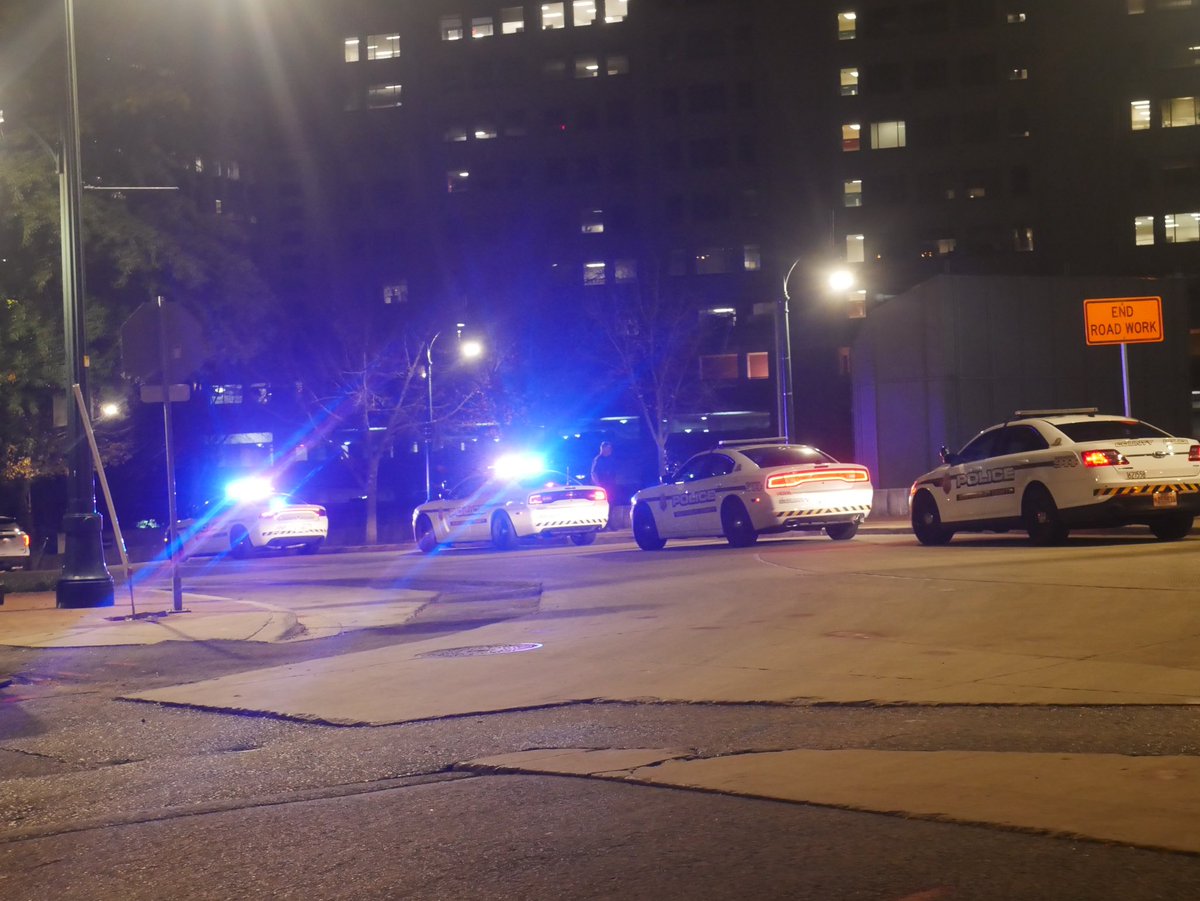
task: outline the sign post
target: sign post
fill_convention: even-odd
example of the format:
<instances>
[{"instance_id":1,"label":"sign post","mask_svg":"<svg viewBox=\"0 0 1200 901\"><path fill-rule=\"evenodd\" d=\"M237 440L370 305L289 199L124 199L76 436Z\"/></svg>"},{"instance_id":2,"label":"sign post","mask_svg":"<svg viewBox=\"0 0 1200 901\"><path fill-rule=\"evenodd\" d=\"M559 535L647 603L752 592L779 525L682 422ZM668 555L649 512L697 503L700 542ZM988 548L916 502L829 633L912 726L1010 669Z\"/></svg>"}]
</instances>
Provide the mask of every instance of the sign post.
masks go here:
<instances>
[{"instance_id":1,"label":"sign post","mask_svg":"<svg viewBox=\"0 0 1200 901\"><path fill-rule=\"evenodd\" d=\"M1088 345L1104 346L1116 344L1120 346L1124 408L1124 416L1132 416L1131 409L1127 347L1128 343L1155 343L1164 341L1161 297L1130 297L1122 298L1084 299L1085 338Z\"/></svg>"}]
</instances>

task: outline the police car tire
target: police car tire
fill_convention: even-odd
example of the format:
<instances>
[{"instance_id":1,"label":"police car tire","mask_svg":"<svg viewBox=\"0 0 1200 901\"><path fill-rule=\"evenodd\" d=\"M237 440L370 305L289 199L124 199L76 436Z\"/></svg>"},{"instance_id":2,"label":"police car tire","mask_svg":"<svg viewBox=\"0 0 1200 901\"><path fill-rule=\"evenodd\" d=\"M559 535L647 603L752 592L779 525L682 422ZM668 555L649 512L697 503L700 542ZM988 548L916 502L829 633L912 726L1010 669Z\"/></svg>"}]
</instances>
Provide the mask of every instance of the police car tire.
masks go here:
<instances>
[{"instance_id":1,"label":"police car tire","mask_svg":"<svg viewBox=\"0 0 1200 901\"><path fill-rule=\"evenodd\" d=\"M636 543L640 549L648 551L661 550L665 545L666 541L659 534L651 511L642 504L634 507L632 527Z\"/></svg>"},{"instance_id":2,"label":"police car tire","mask_svg":"<svg viewBox=\"0 0 1200 901\"><path fill-rule=\"evenodd\" d=\"M237 558L243 559L249 556L254 549L247 530L241 526L237 526L231 531L230 538L230 547L232 555Z\"/></svg>"},{"instance_id":3,"label":"police car tire","mask_svg":"<svg viewBox=\"0 0 1200 901\"><path fill-rule=\"evenodd\" d=\"M856 534L859 527L858 523L850 522L848 523L842 523L830 524L825 527L826 534L833 540L838 541L851 540Z\"/></svg>"},{"instance_id":4,"label":"police car tire","mask_svg":"<svg viewBox=\"0 0 1200 901\"><path fill-rule=\"evenodd\" d=\"M743 503L735 498L728 498L722 506L721 515L723 533L730 545L734 547L747 547L757 543L758 534Z\"/></svg>"},{"instance_id":5,"label":"police car tire","mask_svg":"<svg viewBox=\"0 0 1200 901\"><path fill-rule=\"evenodd\" d=\"M596 543L597 532L582 532L580 533L571 533L570 538L571 542L577 546L586 546Z\"/></svg>"},{"instance_id":6,"label":"police car tire","mask_svg":"<svg viewBox=\"0 0 1200 901\"><path fill-rule=\"evenodd\" d=\"M1192 514L1186 513L1177 513L1152 520L1149 524L1150 530L1159 541L1174 541L1181 540L1189 534L1193 526L1194 518Z\"/></svg>"},{"instance_id":7,"label":"police car tire","mask_svg":"<svg viewBox=\"0 0 1200 901\"><path fill-rule=\"evenodd\" d=\"M422 515L417 521L415 529L416 533L416 542L419 550L423 553L431 553L437 548L438 544L432 523L427 515Z\"/></svg>"},{"instance_id":8,"label":"police car tire","mask_svg":"<svg viewBox=\"0 0 1200 901\"><path fill-rule=\"evenodd\" d=\"M511 550L516 546L517 538L515 530L511 521L506 513L499 512L492 518L491 529L491 537L493 545L500 550Z\"/></svg>"},{"instance_id":9,"label":"police car tire","mask_svg":"<svg viewBox=\"0 0 1200 901\"><path fill-rule=\"evenodd\" d=\"M936 502L928 492L922 491L913 500L911 522L914 533L920 543L926 546L939 546L947 544L953 538L954 532L942 525Z\"/></svg>"},{"instance_id":10,"label":"police car tire","mask_svg":"<svg viewBox=\"0 0 1200 901\"><path fill-rule=\"evenodd\" d=\"M1051 494L1044 486L1036 484L1027 489L1022 502L1022 518L1032 544L1039 546L1052 546L1062 544L1069 536L1069 529L1063 521Z\"/></svg>"}]
</instances>

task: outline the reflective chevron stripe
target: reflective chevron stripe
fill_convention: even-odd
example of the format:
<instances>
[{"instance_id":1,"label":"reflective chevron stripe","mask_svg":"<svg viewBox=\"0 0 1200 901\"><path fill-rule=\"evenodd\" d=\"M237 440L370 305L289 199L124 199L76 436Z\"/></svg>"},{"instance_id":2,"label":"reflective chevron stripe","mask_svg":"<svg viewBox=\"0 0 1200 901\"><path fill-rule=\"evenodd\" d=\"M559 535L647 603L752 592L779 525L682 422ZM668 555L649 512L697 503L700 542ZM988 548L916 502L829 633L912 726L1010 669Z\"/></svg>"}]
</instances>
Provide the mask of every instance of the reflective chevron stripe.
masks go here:
<instances>
[{"instance_id":1,"label":"reflective chevron stripe","mask_svg":"<svg viewBox=\"0 0 1200 901\"><path fill-rule=\"evenodd\" d=\"M1094 496L1115 496L1148 495L1171 491L1181 494L1200 492L1200 483L1158 483L1146 485L1114 486L1094 489Z\"/></svg>"},{"instance_id":2,"label":"reflective chevron stripe","mask_svg":"<svg viewBox=\"0 0 1200 901\"><path fill-rule=\"evenodd\" d=\"M800 517L808 517L835 514L856 513L868 514L870 510L870 505L860 505L858 506L851 506L783 511L775 513L778 519L790 519Z\"/></svg>"}]
</instances>

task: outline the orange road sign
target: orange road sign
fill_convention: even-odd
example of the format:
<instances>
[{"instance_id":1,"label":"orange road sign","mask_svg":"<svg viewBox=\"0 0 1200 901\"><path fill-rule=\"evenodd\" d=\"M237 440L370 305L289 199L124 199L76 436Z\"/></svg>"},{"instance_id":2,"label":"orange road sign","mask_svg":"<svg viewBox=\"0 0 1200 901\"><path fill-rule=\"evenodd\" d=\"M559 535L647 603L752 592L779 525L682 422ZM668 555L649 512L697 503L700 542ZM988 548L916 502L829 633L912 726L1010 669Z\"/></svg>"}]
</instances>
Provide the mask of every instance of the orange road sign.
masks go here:
<instances>
[{"instance_id":1,"label":"orange road sign","mask_svg":"<svg viewBox=\"0 0 1200 901\"><path fill-rule=\"evenodd\" d=\"M1120 298L1086 299L1084 303L1085 334L1087 345L1102 345L1163 342L1161 297L1130 297Z\"/></svg>"}]
</instances>

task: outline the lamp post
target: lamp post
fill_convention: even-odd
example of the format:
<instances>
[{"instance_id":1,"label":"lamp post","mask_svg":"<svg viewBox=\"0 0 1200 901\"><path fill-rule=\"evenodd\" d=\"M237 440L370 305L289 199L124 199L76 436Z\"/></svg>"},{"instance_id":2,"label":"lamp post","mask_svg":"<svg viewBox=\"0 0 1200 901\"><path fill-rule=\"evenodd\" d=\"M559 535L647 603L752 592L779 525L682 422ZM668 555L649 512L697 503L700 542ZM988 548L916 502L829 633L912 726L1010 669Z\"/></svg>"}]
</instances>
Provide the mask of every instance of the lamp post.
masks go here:
<instances>
[{"instance_id":1,"label":"lamp post","mask_svg":"<svg viewBox=\"0 0 1200 901\"><path fill-rule=\"evenodd\" d=\"M432 500L432 446L435 422L433 380L433 347L442 332L437 332L426 346L427 417L424 438L425 488L427 501ZM466 359L473 359L482 355L482 346L480 342L473 340L462 341L462 331L465 327L465 323L456 323L456 334L460 356Z\"/></svg>"},{"instance_id":2,"label":"lamp post","mask_svg":"<svg viewBox=\"0 0 1200 901\"><path fill-rule=\"evenodd\" d=\"M73 0L64 0L66 39L66 101L59 168L63 308L68 397L72 396L71 386L79 385L82 396L87 399L87 369L84 306L84 279L81 233L82 186ZM62 526L65 537L65 553L62 573L56 587L56 605L61 608L97 607L114 605L114 581L105 564L101 536L101 518L96 510L93 465L79 407L71 402L68 417L68 456L67 509Z\"/></svg>"},{"instance_id":3,"label":"lamp post","mask_svg":"<svg viewBox=\"0 0 1200 901\"><path fill-rule=\"evenodd\" d=\"M779 363L776 381L777 405L777 418L780 436L790 443L792 436L793 389L790 328L790 294L788 288L791 277L802 258L798 258L792 262L783 279L781 300L777 305L776 333ZM831 292L845 294L856 284L855 274L850 269L835 269L828 274L827 285Z\"/></svg>"}]
</instances>

